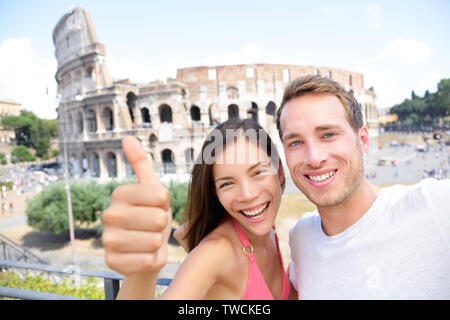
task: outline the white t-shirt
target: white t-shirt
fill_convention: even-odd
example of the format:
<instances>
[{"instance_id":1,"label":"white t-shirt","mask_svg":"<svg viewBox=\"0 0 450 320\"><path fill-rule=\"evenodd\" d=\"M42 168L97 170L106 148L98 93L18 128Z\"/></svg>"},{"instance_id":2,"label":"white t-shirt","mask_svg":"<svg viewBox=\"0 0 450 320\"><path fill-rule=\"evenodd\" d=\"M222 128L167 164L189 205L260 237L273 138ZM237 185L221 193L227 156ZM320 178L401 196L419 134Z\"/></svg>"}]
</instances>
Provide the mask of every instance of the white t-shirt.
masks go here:
<instances>
[{"instance_id":1,"label":"white t-shirt","mask_svg":"<svg viewBox=\"0 0 450 320\"><path fill-rule=\"evenodd\" d=\"M322 230L320 217L317 210L304 215L290 231L289 241L291 249L290 279L297 290L300 299L450 299L450 180L423 179L419 184L411 186L396 185L382 189L372 206L356 223L337 235L327 236Z\"/></svg>"}]
</instances>

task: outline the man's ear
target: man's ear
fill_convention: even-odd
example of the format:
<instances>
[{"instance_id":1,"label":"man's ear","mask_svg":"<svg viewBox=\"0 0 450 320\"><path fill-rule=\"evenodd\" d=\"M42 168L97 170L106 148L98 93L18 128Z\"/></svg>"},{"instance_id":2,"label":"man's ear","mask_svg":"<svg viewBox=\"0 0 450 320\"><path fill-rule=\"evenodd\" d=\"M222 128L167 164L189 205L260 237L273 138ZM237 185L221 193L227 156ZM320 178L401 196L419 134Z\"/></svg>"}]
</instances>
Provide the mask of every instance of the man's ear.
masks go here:
<instances>
[{"instance_id":1,"label":"man's ear","mask_svg":"<svg viewBox=\"0 0 450 320\"><path fill-rule=\"evenodd\" d=\"M363 153L366 153L369 149L370 145L370 141L369 134L368 130L366 126L362 126L359 130L358 132L358 136L359 142L361 145L361 146Z\"/></svg>"}]
</instances>

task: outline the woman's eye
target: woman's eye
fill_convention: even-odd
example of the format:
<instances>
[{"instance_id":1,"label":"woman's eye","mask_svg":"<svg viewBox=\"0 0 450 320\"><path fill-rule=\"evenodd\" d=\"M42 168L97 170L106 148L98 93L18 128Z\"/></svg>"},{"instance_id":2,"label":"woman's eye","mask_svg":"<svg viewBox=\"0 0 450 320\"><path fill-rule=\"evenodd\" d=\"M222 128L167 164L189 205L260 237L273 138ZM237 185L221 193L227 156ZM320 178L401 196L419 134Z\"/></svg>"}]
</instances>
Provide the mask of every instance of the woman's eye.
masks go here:
<instances>
[{"instance_id":1,"label":"woman's eye","mask_svg":"<svg viewBox=\"0 0 450 320\"><path fill-rule=\"evenodd\" d=\"M260 169L256 171L254 175L260 175L266 172L268 170L262 169Z\"/></svg>"},{"instance_id":2,"label":"woman's eye","mask_svg":"<svg viewBox=\"0 0 450 320\"><path fill-rule=\"evenodd\" d=\"M222 184L219 186L219 189L226 187L232 184L230 183L232 182L226 182Z\"/></svg>"}]
</instances>

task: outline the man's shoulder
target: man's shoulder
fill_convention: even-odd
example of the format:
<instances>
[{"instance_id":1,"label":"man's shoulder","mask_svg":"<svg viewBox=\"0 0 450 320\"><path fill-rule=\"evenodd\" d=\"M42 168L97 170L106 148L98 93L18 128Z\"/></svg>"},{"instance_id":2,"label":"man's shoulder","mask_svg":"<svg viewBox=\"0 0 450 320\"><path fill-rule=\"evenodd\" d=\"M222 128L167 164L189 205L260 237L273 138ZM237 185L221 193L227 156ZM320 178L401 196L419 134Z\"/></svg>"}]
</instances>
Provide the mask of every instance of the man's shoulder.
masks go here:
<instances>
[{"instance_id":1,"label":"man's shoulder","mask_svg":"<svg viewBox=\"0 0 450 320\"><path fill-rule=\"evenodd\" d=\"M304 213L296 223L291 229L290 232L291 237L295 234L302 234L306 231L309 230L313 230L314 227L316 223L320 222L320 216L317 209L316 210Z\"/></svg>"},{"instance_id":2,"label":"man's shoulder","mask_svg":"<svg viewBox=\"0 0 450 320\"><path fill-rule=\"evenodd\" d=\"M437 199L442 198L442 200L447 199L448 201L448 196L450 193L450 179L439 180L432 178L426 178L415 184L411 185L396 185L385 188L385 194L388 194L391 198L391 202L396 202L404 198L411 198L409 197L428 199Z\"/></svg>"},{"instance_id":3,"label":"man's shoulder","mask_svg":"<svg viewBox=\"0 0 450 320\"><path fill-rule=\"evenodd\" d=\"M450 203L449 199L450 189L450 179L440 180L428 178L412 185L396 185L384 188L381 198L387 205L387 208L397 213L405 211L410 216L412 212L423 214L427 214L431 211L436 212L434 211L444 212L450 210Z\"/></svg>"}]
</instances>

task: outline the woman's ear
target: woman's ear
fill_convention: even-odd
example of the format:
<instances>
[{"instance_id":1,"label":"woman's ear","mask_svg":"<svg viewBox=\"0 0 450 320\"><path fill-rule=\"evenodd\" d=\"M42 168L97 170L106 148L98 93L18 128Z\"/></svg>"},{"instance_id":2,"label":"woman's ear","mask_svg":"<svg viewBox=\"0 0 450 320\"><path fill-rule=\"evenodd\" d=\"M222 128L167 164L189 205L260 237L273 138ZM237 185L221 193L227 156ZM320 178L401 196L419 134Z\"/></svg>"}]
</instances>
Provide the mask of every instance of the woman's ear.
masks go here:
<instances>
[{"instance_id":1,"label":"woman's ear","mask_svg":"<svg viewBox=\"0 0 450 320\"><path fill-rule=\"evenodd\" d=\"M285 177L284 173L283 166L281 159L279 159L278 168L278 177L280 184L280 185L284 185L285 183Z\"/></svg>"}]
</instances>

